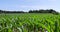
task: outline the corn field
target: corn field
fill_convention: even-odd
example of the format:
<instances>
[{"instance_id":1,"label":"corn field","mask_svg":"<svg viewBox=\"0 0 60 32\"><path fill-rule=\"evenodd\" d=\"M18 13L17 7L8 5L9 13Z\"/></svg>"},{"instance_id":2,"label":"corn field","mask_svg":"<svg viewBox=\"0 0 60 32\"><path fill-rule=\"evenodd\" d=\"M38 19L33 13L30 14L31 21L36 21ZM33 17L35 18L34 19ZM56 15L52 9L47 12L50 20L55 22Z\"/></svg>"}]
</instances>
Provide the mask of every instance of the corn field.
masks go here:
<instances>
[{"instance_id":1,"label":"corn field","mask_svg":"<svg viewBox=\"0 0 60 32\"><path fill-rule=\"evenodd\" d=\"M47 14L34 13L28 13L24 14L22 13L20 14L0 14L0 32L60 32L60 15Z\"/></svg>"}]
</instances>

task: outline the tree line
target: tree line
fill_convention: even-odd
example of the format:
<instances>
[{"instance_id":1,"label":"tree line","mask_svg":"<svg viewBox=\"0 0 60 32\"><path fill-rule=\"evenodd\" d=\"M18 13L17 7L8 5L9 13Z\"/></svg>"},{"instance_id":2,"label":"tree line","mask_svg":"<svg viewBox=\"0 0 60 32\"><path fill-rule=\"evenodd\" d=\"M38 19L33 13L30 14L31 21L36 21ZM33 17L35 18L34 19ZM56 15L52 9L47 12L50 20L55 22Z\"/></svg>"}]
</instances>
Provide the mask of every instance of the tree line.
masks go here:
<instances>
[{"instance_id":1,"label":"tree line","mask_svg":"<svg viewBox=\"0 0 60 32\"><path fill-rule=\"evenodd\" d=\"M0 10L0 13L26 13L22 11L8 11Z\"/></svg>"},{"instance_id":2,"label":"tree line","mask_svg":"<svg viewBox=\"0 0 60 32\"><path fill-rule=\"evenodd\" d=\"M58 14L60 13L52 9L47 9L45 10L41 9L39 10L30 10L29 13L50 13L54 14Z\"/></svg>"},{"instance_id":3,"label":"tree line","mask_svg":"<svg viewBox=\"0 0 60 32\"><path fill-rule=\"evenodd\" d=\"M48 13L59 14L58 12L52 9L49 9L45 10L41 9L39 10L29 10L27 13ZM25 13L27 12L21 11L8 11L0 10L0 13Z\"/></svg>"}]
</instances>

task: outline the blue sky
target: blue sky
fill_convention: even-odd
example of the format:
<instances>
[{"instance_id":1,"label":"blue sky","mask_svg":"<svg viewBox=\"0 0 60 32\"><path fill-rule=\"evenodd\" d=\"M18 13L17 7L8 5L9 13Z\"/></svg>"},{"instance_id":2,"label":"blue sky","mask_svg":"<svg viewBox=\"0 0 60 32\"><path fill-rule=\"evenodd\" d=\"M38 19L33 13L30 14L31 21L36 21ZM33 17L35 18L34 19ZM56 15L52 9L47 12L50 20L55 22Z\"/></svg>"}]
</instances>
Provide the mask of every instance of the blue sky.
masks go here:
<instances>
[{"instance_id":1,"label":"blue sky","mask_svg":"<svg viewBox=\"0 0 60 32\"><path fill-rule=\"evenodd\" d=\"M18 11L16 10L23 11L21 10L26 11L30 10L34 10L38 9L36 10L43 9L53 9L59 12L60 12L60 0L0 0L0 9L3 10L12 10L10 11L14 10L13 11L15 10Z\"/></svg>"}]
</instances>

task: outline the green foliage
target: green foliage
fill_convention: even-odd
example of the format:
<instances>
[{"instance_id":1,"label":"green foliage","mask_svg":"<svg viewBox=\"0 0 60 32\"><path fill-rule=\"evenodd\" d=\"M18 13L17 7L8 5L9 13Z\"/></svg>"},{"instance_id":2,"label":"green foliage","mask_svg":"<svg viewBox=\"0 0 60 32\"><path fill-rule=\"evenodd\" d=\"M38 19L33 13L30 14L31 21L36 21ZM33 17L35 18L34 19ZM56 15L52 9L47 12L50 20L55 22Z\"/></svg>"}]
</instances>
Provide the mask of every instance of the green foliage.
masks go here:
<instances>
[{"instance_id":1,"label":"green foliage","mask_svg":"<svg viewBox=\"0 0 60 32\"><path fill-rule=\"evenodd\" d=\"M41 9L39 10L30 10L29 13L51 13L57 15L60 13L52 9L49 9L45 10Z\"/></svg>"},{"instance_id":2,"label":"green foliage","mask_svg":"<svg viewBox=\"0 0 60 32\"><path fill-rule=\"evenodd\" d=\"M20 13L22 14L0 14L0 32L42 32L46 31L51 32L60 32L60 15L47 14L34 13L30 13L24 14Z\"/></svg>"}]
</instances>

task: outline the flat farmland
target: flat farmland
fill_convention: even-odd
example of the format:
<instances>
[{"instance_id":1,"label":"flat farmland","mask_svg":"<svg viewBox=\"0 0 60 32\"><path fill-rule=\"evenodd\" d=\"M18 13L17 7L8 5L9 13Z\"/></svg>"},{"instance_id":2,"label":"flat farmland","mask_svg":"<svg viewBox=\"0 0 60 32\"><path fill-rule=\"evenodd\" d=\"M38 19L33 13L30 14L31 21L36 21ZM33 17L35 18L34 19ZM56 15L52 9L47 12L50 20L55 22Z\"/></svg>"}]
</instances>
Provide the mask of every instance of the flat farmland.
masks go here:
<instances>
[{"instance_id":1,"label":"flat farmland","mask_svg":"<svg viewBox=\"0 0 60 32\"><path fill-rule=\"evenodd\" d=\"M0 32L47 32L45 31L50 32L60 32L60 15L57 15L45 13L20 13L16 14L0 14Z\"/></svg>"}]
</instances>

